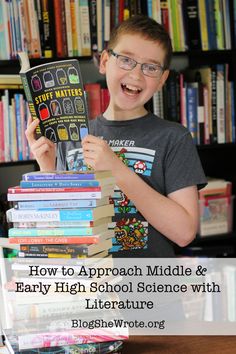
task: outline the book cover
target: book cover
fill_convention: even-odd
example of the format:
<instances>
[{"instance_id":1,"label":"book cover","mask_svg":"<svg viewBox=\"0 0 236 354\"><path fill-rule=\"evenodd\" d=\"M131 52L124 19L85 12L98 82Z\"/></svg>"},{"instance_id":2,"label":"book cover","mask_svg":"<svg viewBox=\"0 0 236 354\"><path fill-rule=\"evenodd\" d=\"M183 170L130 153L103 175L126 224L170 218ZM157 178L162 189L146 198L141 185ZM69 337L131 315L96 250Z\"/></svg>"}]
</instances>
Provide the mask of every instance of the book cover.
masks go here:
<instances>
[{"instance_id":1,"label":"book cover","mask_svg":"<svg viewBox=\"0 0 236 354\"><path fill-rule=\"evenodd\" d=\"M30 69L28 58L26 53L20 52L19 56L21 64L21 69L20 74L28 103L30 112L33 119L39 119L40 122L37 130L38 136L43 135L54 142L69 141L77 142L82 140L84 136L88 134L88 115L81 74L78 60L74 59L65 60L39 65Z\"/></svg>"}]
</instances>

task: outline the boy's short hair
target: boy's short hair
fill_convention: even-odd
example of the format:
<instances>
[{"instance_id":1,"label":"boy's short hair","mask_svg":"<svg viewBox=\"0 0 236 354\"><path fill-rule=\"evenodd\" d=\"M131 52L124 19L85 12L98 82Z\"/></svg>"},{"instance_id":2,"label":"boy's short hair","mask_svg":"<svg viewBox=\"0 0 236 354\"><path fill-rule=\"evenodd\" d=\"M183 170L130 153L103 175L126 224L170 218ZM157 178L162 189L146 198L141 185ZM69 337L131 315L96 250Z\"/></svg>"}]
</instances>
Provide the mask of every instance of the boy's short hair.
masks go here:
<instances>
[{"instance_id":1,"label":"boy's short hair","mask_svg":"<svg viewBox=\"0 0 236 354\"><path fill-rule=\"evenodd\" d=\"M113 49L117 43L121 35L128 34L137 34L148 40L158 42L162 46L166 53L165 59L163 64L165 69L169 68L172 55L172 46L170 37L168 33L163 26L158 23L153 19L147 16L141 15L135 15L122 22L112 30L112 31L108 45L108 49Z\"/></svg>"}]
</instances>

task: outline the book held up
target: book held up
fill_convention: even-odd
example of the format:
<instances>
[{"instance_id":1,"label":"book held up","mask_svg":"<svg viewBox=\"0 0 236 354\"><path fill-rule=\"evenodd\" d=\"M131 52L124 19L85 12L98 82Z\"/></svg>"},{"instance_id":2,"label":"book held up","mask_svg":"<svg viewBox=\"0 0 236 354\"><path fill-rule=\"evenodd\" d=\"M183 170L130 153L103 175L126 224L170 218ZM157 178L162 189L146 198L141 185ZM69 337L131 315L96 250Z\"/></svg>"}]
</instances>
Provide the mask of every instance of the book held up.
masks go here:
<instances>
[{"instance_id":1,"label":"book held up","mask_svg":"<svg viewBox=\"0 0 236 354\"><path fill-rule=\"evenodd\" d=\"M65 141L81 141L88 133L88 113L80 69L78 60L74 59L52 62L40 65L30 68L28 56L26 52L18 52L21 65L20 75L31 115L33 119L39 119L39 125L36 130L36 133L39 138L42 135L55 143Z\"/></svg>"}]
</instances>

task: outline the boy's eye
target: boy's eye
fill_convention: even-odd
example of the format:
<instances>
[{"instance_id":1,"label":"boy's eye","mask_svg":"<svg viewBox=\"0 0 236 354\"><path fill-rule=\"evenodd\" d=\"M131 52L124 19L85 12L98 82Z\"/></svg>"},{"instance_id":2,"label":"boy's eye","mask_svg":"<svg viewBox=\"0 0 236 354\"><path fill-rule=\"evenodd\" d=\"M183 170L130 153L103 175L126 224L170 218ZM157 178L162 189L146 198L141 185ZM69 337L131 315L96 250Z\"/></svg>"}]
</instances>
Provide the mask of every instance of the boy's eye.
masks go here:
<instances>
[{"instance_id":1,"label":"boy's eye","mask_svg":"<svg viewBox=\"0 0 236 354\"><path fill-rule=\"evenodd\" d=\"M158 71L158 67L155 65L150 64L146 64L143 69L146 70L151 73L154 73Z\"/></svg>"},{"instance_id":2,"label":"boy's eye","mask_svg":"<svg viewBox=\"0 0 236 354\"><path fill-rule=\"evenodd\" d=\"M120 56L120 59L122 63L130 66L133 65L133 60L131 58L123 56Z\"/></svg>"}]
</instances>

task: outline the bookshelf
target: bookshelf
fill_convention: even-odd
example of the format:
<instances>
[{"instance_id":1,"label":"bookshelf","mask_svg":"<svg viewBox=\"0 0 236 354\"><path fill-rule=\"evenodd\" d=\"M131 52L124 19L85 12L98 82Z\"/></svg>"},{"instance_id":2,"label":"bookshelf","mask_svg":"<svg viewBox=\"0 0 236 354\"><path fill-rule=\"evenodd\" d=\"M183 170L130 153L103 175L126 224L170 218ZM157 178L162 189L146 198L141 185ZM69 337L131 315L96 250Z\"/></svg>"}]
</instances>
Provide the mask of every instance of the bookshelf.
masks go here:
<instances>
[{"instance_id":1,"label":"bookshelf","mask_svg":"<svg viewBox=\"0 0 236 354\"><path fill-rule=\"evenodd\" d=\"M187 38L187 33L192 37L193 31L185 31L186 1L183 1L183 7L178 9L177 17L172 10L167 14L173 29L169 28L173 41L174 53L171 67L179 71L185 70L187 68L195 69L199 67L208 65L225 64L229 64L229 80L236 83L236 34L235 28L236 16L234 7L236 3L231 0L221 2L222 10L222 21L225 25L225 29L221 29L223 40L223 45L212 43L212 38L209 37L209 45L207 51L203 45L204 31L206 28L200 23L198 43L194 48L190 45L190 38ZM198 146L198 150L206 175L228 179L233 182L233 194L236 194L236 174L235 170L236 162L236 143L225 143L223 144L216 144L202 145ZM58 52L58 40L54 21L58 8L53 14L52 8L49 9L51 32L52 38L51 43L53 52L49 56L49 58L30 58L31 66L58 60L65 58L65 52L70 57L79 57L84 83L98 82L105 79L98 72L90 55L79 56L80 52L69 51L71 44L71 38L61 38L62 43L67 43L67 52L64 51L64 55ZM37 165L33 160L24 161L0 163L0 173L9 176L14 176L16 182L23 171L26 172L33 169L37 169ZM168 26L161 6L158 11L153 12L153 8L149 6L151 2L147 1L129 1L125 3L130 5L127 10L131 16L134 13L146 13L157 20L161 20L164 26ZM95 21L90 7L88 8L90 17L90 35L91 47L96 41L100 50L103 46L98 30L98 16ZM19 64L17 59L4 59L0 61L0 73L6 73L17 74L19 71ZM110 4L111 27L121 19L122 12L126 10L121 8L122 1L119 2L111 1ZM228 236L217 236L223 251L223 246L232 246L234 250L234 255L236 255L234 237L236 237L235 232ZM196 240L196 246L201 244L205 249L216 241L212 236L209 240ZM7 188L7 184L14 185L13 180L7 178L0 186L1 192L5 192ZM180 34L177 30L177 38L173 35L175 26L180 18ZM107 27L107 18L104 10L102 19L99 19L106 29ZM42 49L45 44L46 39L42 35ZM194 18L203 10L198 8ZM234 91L234 107L236 100L236 88ZM62 16L61 29L65 24ZM118 8L114 8L114 3L119 3ZM236 212L234 207L234 219L236 219ZM209 16L209 10L205 9L207 15ZM90 2L94 7L95 1ZM93 33L97 26L97 32ZM39 29L43 28L39 24ZM197 6L197 0L194 6ZM40 34L44 34L43 30ZM226 3L227 8L224 7ZM208 26L207 30L209 34Z\"/></svg>"}]
</instances>

